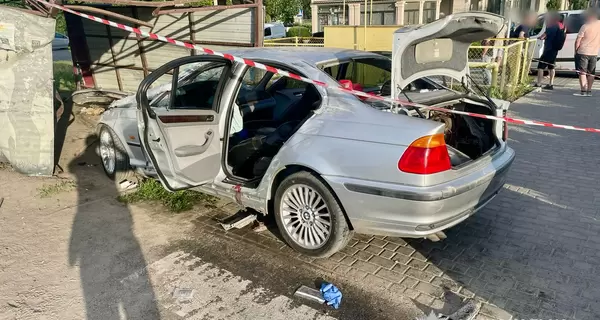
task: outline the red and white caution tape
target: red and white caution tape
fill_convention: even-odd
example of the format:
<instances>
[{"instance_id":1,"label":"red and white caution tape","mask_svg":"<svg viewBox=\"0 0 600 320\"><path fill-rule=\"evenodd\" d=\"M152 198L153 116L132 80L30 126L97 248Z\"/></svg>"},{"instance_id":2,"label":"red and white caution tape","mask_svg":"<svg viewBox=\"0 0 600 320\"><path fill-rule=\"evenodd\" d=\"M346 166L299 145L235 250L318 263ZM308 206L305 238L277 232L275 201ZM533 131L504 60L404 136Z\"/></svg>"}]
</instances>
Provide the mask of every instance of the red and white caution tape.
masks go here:
<instances>
[{"instance_id":1,"label":"red and white caution tape","mask_svg":"<svg viewBox=\"0 0 600 320\"><path fill-rule=\"evenodd\" d=\"M418 108L423 108L442 112L451 113L486 119L506 122L521 125L528 125L549 127L580 131L593 132L600 133L600 129L573 126L556 124L538 121L493 116L429 106L396 99L372 95L361 91L354 90L340 86L332 86L320 81L314 80L283 70L266 65L261 63L224 53L219 52L190 43L166 37L101 18L72 10L60 5L40 0L35 0L42 4L100 23L113 27L135 33L144 37L203 52L207 54L216 55L232 61L240 63L276 74L315 85L345 92L358 96L371 99Z\"/></svg>"}]
</instances>

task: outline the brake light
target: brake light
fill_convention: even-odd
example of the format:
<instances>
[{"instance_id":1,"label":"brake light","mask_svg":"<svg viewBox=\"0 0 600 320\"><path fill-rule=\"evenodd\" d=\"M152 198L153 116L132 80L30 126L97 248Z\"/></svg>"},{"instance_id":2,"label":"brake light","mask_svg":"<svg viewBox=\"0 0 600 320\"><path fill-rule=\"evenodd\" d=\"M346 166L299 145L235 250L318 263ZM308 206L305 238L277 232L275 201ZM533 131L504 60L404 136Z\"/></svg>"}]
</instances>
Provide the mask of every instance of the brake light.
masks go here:
<instances>
[{"instance_id":1,"label":"brake light","mask_svg":"<svg viewBox=\"0 0 600 320\"><path fill-rule=\"evenodd\" d=\"M404 172L419 174L433 174L451 169L451 162L445 142L443 134L436 134L417 139L408 147L398 162L398 169Z\"/></svg>"}]
</instances>

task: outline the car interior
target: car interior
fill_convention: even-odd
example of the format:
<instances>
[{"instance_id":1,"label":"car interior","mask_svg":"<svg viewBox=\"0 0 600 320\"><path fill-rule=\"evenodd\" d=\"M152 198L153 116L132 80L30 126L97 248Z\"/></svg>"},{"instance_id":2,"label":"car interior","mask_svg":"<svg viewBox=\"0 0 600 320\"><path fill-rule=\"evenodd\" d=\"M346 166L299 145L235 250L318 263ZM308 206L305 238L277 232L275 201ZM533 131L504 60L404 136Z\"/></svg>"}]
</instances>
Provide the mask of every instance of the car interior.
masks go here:
<instances>
[{"instance_id":1,"label":"car interior","mask_svg":"<svg viewBox=\"0 0 600 320\"><path fill-rule=\"evenodd\" d=\"M230 135L227 145L228 149L226 160L231 169L232 174L243 179L252 180L262 178L273 158L286 141L299 129L301 125L321 104L321 97L317 89L312 85L296 80L279 76L254 68L250 68L245 75L233 107L239 109L243 119L243 129Z\"/></svg>"}]
</instances>

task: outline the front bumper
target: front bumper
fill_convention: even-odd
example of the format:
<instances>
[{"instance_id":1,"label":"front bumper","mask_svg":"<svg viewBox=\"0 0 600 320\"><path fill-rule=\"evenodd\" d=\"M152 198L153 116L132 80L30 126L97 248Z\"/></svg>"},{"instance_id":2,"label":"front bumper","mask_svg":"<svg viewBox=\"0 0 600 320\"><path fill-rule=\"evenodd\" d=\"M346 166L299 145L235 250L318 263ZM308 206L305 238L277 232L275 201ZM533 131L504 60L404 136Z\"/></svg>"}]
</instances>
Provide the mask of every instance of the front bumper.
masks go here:
<instances>
[{"instance_id":1,"label":"front bumper","mask_svg":"<svg viewBox=\"0 0 600 320\"><path fill-rule=\"evenodd\" d=\"M368 234L403 237L423 237L444 230L457 224L466 219L493 199L505 183L507 174L515 156L515 151L507 146L503 150L491 156L487 163L480 168L458 179L439 185L428 187L417 187L363 180L334 176L327 176L323 177L333 189L340 200L356 232Z\"/></svg>"}]
</instances>

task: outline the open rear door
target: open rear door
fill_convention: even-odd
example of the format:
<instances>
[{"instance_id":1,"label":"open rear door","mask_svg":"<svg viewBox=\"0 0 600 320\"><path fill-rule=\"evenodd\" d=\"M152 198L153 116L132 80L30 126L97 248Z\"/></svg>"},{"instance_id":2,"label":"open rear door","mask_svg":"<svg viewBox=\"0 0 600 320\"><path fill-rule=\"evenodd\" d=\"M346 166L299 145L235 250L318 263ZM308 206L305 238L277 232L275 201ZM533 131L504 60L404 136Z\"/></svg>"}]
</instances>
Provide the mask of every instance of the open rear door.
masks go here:
<instances>
[{"instance_id":1,"label":"open rear door","mask_svg":"<svg viewBox=\"0 0 600 320\"><path fill-rule=\"evenodd\" d=\"M186 57L169 62L153 72L143 80L137 92L138 112L138 129L143 148L156 170L161 181L166 188L172 191L193 187L212 182L220 170L222 151L219 130L220 96L231 69L231 61L220 57L207 55ZM168 77L172 75L171 86L162 86L163 91L158 93L149 90L158 79Z\"/></svg>"}]
</instances>

